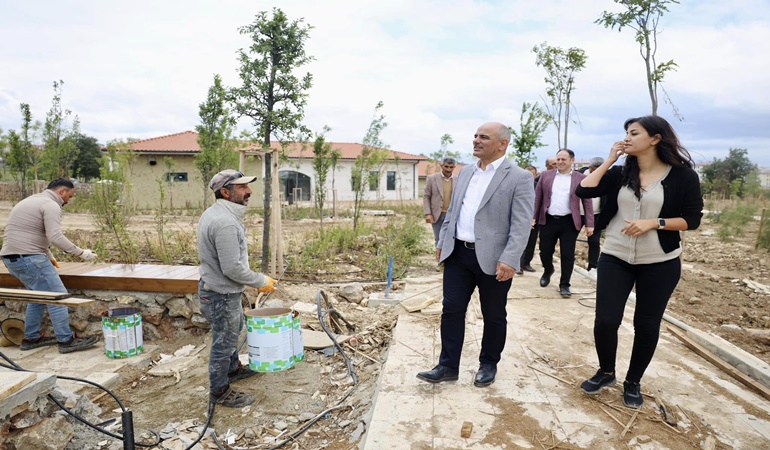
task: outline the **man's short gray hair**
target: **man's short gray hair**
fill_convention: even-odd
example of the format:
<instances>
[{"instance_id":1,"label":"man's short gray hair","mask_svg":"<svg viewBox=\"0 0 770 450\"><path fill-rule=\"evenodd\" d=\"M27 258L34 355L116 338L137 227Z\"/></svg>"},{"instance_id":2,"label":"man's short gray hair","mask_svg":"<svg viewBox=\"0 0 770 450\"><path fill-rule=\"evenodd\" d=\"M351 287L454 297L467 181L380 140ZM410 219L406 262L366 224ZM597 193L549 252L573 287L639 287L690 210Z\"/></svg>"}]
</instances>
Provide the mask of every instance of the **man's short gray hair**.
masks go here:
<instances>
[{"instance_id":1,"label":"man's short gray hair","mask_svg":"<svg viewBox=\"0 0 770 450\"><path fill-rule=\"evenodd\" d=\"M457 165L456 164L456 159L453 157L449 156L445 156L442 160L441 163L442 165L447 164Z\"/></svg>"},{"instance_id":2,"label":"man's short gray hair","mask_svg":"<svg viewBox=\"0 0 770 450\"><path fill-rule=\"evenodd\" d=\"M502 125L501 125L499 130L498 133L498 138L501 140L506 139L510 144L511 140L511 136L512 136L510 128L506 126Z\"/></svg>"},{"instance_id":3,"label":"man's short gray hair","mask_svg":"<svg viewBox=\"0 0 770 450\"><path fill-rule=\"evenodd\" d=\"M589 167L597 168L599 167L603 164L604 160L602 157L594 157L589 160Z\"/></svg>"}]
</instances>

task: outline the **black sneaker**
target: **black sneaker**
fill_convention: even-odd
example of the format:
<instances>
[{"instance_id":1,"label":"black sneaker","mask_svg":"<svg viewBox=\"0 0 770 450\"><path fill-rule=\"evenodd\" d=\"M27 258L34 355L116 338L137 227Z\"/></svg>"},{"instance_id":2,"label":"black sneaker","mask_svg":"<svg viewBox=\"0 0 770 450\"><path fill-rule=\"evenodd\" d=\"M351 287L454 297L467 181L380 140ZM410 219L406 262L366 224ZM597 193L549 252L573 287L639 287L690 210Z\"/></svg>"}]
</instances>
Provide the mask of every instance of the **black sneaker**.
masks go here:
<instances>
[{"instance_id":1,"label":"black sneaker","mask_svg":"<svg viewBox=\"0 0 770 450\"><path fill-rule=\"evenodd\" d=\"M611 374L606 374L603 370L599 369L593 377L585 381L581 385L581 389L588 394L598 394L605 386L614 386L616 383L616 378L614 372Z\"/></svg>"},{"instance_id":2,"label":"black sneaker","mask_svg":"<svg viewBox=\"0 0 770 450\"><path fill-rule=\"evenodd\" d=\"M636 409L640 408L643 404L643 398L640 391L640 383L635 383L627 381L624 381L623 386L624 386L623 401L625 406Z\"/></svg>"},{"instance_id":3,"label":"black sneaker","mask_svg":"<svg viewBox=\"0 0 770 450\"><path fill-rule=\"evenodd\" d=\"M45 346L56 345L59 342L55 336L47 337L42 335L36 339L31 339L23 338L22 342L20 346L20 350L23 351L29 350Z\"/></svg>"},{"instance_id":4,"label":"black sneaker","mask_svg":"<svg viewBox=\"0 0 770 450\"><path fill-rule=\"evenodd\" d=\"M210 393L210 401L213 403L220 404L227 407L240 408L250 405L254 402L254 398L250 394L234 391L229 387L221 394Z\"/></svg>"},{"instance_id":5,"label":"black sneaker","mask_svg":"<svg viewBox=\"0 0 770 450\"><path fill-rule=\"evenodd\" d=\"M248 366L239 365L238 369L233 372L228 373L228 382L232 383L239 380L248 378L254 376L259 372L252 371Z\"/></svg>"},{"instance_id":6,"label":"black sneaker","mask_svg":"<svg viewBox=\"0 0 770 450\"><path fill-rule=\"evenodd\" d=\"M93 347L98 341L98 337L96 336L83 337L81 338L73 334L69 341L63 342L59 342L59 353L68 353L87 349Z\"/></svg>"}]
</instances>

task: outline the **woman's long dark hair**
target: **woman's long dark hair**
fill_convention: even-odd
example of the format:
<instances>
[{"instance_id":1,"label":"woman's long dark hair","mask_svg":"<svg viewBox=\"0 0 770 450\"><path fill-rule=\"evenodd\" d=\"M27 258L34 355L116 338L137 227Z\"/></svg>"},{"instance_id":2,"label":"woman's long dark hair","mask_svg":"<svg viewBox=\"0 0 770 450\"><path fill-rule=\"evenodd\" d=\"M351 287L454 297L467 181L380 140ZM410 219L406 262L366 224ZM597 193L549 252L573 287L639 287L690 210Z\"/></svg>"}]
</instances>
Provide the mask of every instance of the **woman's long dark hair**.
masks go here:
<instances>
[{"instance_id":1,"label":"woman's long dark hair","mask_svg":"<svg viewBox=\"0 0 770 450\"><path fill-rule=\"evenodd\" d=\"M660 136L660 140L656 147L656 152L661 161L669 165L676 167L693 168L692 158L686 148L681 145L676 134L670 124L664 119L658 116L653 116L649 115L636 118L629 118L624 124L624 131L632 124L637 123L645 129L650 137ZM631 188L634 192L637 198L641 199L641 184L639 176L639 167L637 157L628 155L623 168L622 184Z\"/></svg>"}]
</instances>

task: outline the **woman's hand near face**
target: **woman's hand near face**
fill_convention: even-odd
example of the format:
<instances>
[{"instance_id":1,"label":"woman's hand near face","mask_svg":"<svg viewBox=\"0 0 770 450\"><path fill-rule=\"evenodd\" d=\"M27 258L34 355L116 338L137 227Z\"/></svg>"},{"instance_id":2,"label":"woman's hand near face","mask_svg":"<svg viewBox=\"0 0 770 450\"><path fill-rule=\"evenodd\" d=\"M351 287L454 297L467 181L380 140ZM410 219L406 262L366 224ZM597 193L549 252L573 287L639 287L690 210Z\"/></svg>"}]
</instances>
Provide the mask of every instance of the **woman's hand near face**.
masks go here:
<instances>
[{"instance_id":1,"label":"woman's hand near face","mask_svg":"<svg viewBox=\"0 0 770 450\"><path fill-rule=\"evenodd\" d=\"M611 149L607 160L612 164L618 160L621 155L625 154L625 144L622 140L614 143Z\"/></svg>"}]
</instances>

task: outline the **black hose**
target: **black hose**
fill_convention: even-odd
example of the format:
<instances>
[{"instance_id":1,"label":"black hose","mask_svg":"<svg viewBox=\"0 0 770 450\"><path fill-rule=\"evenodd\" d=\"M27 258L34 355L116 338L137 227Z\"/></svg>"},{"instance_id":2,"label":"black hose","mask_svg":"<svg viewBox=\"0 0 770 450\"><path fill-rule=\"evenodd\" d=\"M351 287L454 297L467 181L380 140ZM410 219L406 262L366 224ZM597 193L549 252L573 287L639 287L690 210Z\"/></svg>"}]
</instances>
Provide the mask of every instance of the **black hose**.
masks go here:
<instances>
[{"instance_id":1,"label":"black hose","mask_svg":"<svg viewBox=\"0 0 770 450\"><path fill-rule=\"evenodd\" d=\"M124 428L124 436L116 434L104 429L99 426L88 421L69 409L51 394L46 396L61 409L71 416L85 425L95 430L108 436L125 442L126 437L125 434L126 430ZM60 379L80 382L94 386L108 393L118 404L124 414L128 411L115 394L103 386L89 380L73 377L55 375ZM4 353L0 352L0 356L11 364L10 365L0 364L2 366L14 370L24 372L33 372L23 368L8 357ZM134 444L137 446L150 448L156 446L160 443L160 436L152 430L148 430L156 436L157 440L154 444ZM133 428L129 433L133 436Z\"/></svg>"}]
</instances>

